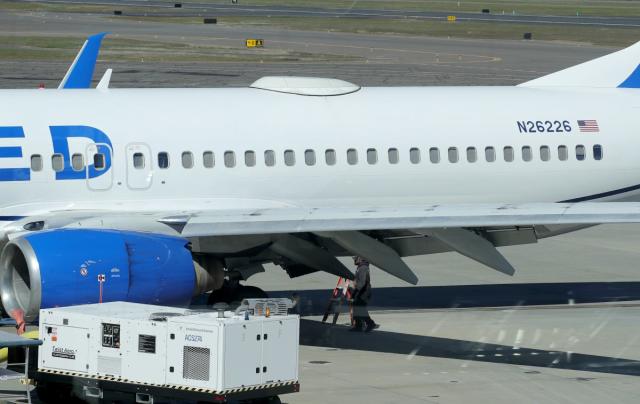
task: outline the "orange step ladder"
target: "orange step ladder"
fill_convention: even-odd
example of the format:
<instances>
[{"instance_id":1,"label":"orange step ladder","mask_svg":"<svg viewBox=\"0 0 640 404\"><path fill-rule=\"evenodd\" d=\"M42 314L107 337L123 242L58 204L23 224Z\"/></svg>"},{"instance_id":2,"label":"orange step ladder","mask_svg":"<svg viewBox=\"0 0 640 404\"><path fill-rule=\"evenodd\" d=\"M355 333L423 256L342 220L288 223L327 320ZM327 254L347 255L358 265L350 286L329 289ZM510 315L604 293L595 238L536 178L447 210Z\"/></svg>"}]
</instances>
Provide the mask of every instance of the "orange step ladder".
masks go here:
<instances>
[{"instance_id":1,"label":"orange step ladder","mask_svg":"<svg viewBox=\"0 0 640 404\"><path fill-rule=\"evenodd\" d=\"M332 324L335 325L342 310L342 306L345 301L348 303L351 298L351 291L349 288L349 281L345 278L339 277L336 285L331 295L326 309L321 322L325 323L330 315L333 315ZM350 323L353 324L353 315L351 306L349 306L350 318L351 319Z\"/></svg>"}]
</instances>

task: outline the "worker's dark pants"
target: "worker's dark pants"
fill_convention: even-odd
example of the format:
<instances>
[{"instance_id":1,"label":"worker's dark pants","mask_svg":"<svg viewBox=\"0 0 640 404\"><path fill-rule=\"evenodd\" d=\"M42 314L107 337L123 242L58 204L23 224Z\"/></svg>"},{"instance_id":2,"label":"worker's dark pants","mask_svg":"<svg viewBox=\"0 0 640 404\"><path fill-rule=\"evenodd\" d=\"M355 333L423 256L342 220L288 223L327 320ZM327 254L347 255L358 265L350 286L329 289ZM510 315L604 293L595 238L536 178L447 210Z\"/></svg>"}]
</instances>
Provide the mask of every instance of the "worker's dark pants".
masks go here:
<instances>
[{"instance_id":1,"label":"worker's dark pants","mask_svg":"<svg viewBox=\"0 0 640 404\"><path fill-rule=\"evenodd\" d=\"M363 329L363 324L369 327L375 325L374 321L370 317L367 307L367 302L359 298L355 298L353 305L353 309L354 327L358 329Z\"/></svg>"}]
</instances>

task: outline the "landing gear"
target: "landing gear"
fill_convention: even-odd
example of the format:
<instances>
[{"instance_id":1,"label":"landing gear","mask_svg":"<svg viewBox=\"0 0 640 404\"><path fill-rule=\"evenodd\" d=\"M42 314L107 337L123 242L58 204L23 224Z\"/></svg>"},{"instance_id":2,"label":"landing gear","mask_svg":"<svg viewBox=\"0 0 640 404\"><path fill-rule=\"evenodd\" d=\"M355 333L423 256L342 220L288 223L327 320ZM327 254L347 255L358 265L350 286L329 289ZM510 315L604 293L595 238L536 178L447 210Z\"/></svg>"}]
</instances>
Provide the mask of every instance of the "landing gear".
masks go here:
<instances>
[{"instance_id":1,"label":"landing gear","mask_svg":"<svg viewBox=\"0 0 640 404\"><path fill-rule=\"evenodd\" d=\"M245 286L236 281L225 280L222 288L212 291L208 299L208 305L212 305L216 303L225 303L230 304L234 302L240 302L244 299L253 298L266 298L269 296L263 290L254 286Z\"/></svg>"}]
</instances>

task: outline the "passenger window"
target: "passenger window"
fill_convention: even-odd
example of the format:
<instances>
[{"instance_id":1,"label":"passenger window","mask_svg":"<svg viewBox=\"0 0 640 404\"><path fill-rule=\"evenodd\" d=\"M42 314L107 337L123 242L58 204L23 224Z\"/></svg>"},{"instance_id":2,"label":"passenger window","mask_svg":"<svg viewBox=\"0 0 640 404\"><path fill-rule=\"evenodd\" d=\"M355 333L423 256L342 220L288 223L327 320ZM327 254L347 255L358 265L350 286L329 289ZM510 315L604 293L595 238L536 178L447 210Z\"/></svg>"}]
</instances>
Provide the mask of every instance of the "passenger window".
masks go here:
<instances>
[{"instance_id":1,"label":"passenger window","mask_svg":"<svg viewBox=\"0 0 640 404\"><path fill-rule=\"evenodd\" d=\"M256 161L255 152L250 150L249 151L245 151L245 165L248 167L254 167L256 163Z\"/></svg>"},{"instance_id":2,"label":"passenger window","mask_svg":"<svg viewBox=\"0 0 640 404\"><path fill-rule=\"evenodd\" d=\"M532 151L530 146L523 146L522 149L522 157L523 161L528 162L532 160Z\"/></svg>"},{"instance_id":3,"label":"passenger window","mask_svg":"<svg viewBox=\"0 0 640 404\"><path fill-rule=\"evenodd\" d=\"M135 169L143 169L145 166L145 162L144 155L141 153L134 153L133 156L133 165Z\"/></svg>"},{"instance_id":4,"label":"passenger window","mask_svg":"<svg viewBox=\"0 0 640 404\"><path fill-rule=\"evenodd\" d=\"M224 162L226 167L231 168L235 167L236 163L235 152L231 151L225 151L224 156Z\"/></svg>"},{"instance_id":5,"label":"passenger window","mask_svg":"<svg viewBox=\"0 0 640 404\"><path fill-rule=\"evenodd\" d=\"M336 153L334 149L327 149L325 152L325 160L327 165L331 166L336 164Z\"/></svg>"},{"instance_id":6,"label":"passenger window","mask_svg":"<svg viewBox=\"0 0 640 404\"><path fill-rule=\"evenodd\" d=\"M269 167L271 167L275 165L276 161L275 152L272 150L266 150L264 153L265 165Z\"/></svg>"},{"instance_id":7,"label":"passenger window","mask_svg":"<svg viewBox=\"0 0 640 404\"><path fill-rule=\"evenodd\" d=\"M93 157L93 165L96 170L101 171L105 169L106 165L105 158L105 154L100 153L96 153Z\"/></svg>"},{"instance_id":8,"label":"passenger window","mask_svg":"<svg viewBox=\"0 0 640 404\"><path fill-rule=\"evenodd\" d=\"M215 165L215 157L213 152L211 151L204 151L203 154L203 166L206 168L213 168Z\"/></svg>"},{"instance_id":9,"label":"passenger window","mask_svg":"<svg viewBox=\"0 0 640 404\"><path fill-rule=\"evenodd\" d=\"M603 156L602 146L598 144L597 144L593 146L593 152L594 160L601 160Z\"/></svg>"},{"instance_id":10,"label":"passenger window","mask_svg":"<svg viewBox=\"0 0 640 404\"><path fill-rule=\"evenodd\" d=\"M439 149L437 148L430 148L429 152L430 158L431 163L439 163L440 159Z\"/></svg>"},{"instance_id":11,"label":"passenger window","mask_svg":"<svg viewBox=\"0 0 640 404\"><path fill-rule=\"evenodd\" d=\"M83 155L78 153L76 153L72 155L72 167L74 171L80 171L84 169L84 162Z\"/></svg>"},{"instance_id":12,"label":"passenger window","mask_svg":"<svg viewBox=\"0 0 640 404\"><path fill-rule=\"evenodd\" d=\"M182 153L182 164L183 168L188 169L192 169L194 164L193 159L193 155L191 152L187 151Z\"/></svg>"},{"instance_id":13,"label":"passenger window","mask_svg":"<svg viewBox=\"0 0 640 404\"><path fill-rule=\"evenodd\" d=\"M316 164L316 158L315 151L310 149L306 149L308 150L305 150L305 164L308 166L312 166Z\"/></svg>"},{"instance_id":14,"label":"passenger window","mask_svg":"<svg viewBox=\"0 0 640 404\"><path fill-rule=\"evenodd\" d=\"M494 147L486 147L485 150L485 158L487 162L494 162L496 159L496 155Z\"/></svg>"},{"instance_id":15,"label":"passenger window","mask_svg":"<svg viewBox=\"0 0 640 404\"><path fill-rule=\"evenodd\" d=\"M467 155L467 161L471 163L473 163L477 161L477 155L476 148L474 147L468 147L466 151Z\"/></svg>"},{"instance_id":16,"label":"passenger window","mask_svg":"<svg viewBox=\"0 0 640 404\"><path fill-rule=\"evenodd\" d=\"M31 156L31 170L35 172L41 171L43 168L43 163L42 156L38 154L36 154Z\"/></svg>"},{"instance_id":17,"label":"passenger window","mask_svg":"<svg viewBox=\"0 0 640 404\"><path fill-rule=\"evenodd\" d=\"M352 148L347 150L347 160L348 164L353 165L357 164L358 161L357 150Z\"/></svg>"},{"instance_id":18,"label":"passenger window","mask_svg":"<svg viewBox=\"0 0 640 404\"><path fill-rule=\"evenodd\" d=\"M158 167L161 169L167 169L169 166L169 156L167 152L159 152L157 158L158 156Z\"/></svg>"},{"instance_id":19,"label":"passenger window","mask_svg":"<svg viewBox=\"0 0 640 404\"><path fill-rule=\"evenodd\" d=\"M540 159L543 161L549 161L550 159L550 151L549 147L545 145L540 147Z\"/></svg>"},{"instance_id":20,"label":"passenger window","mask_svg":"<svg viewBox=\"0 0 640 404\"><path fill-rule=\"evenodd\" d=\"M64 160L62 154L56 154L52 155L52 169L56 172L60 172L64 170Z\"/></svg>"},{"instance_id":21,"label":"passenger window","mask_svg":"<svg viewBox=\"0 0 640 404\"><path fill-rule=\"evenodd\" d=\"M453 163L457 163L459 158L458 155L458 151L456 147L450 147L448 150L448 156L449 162Z\"/></svg>"},{"instance_id":22,"label":"passenger window","mask_svg":"<svg viewBox=\"0 0 640 404\"><path fill-rule=\"evenodd\" d=\"M562 145L560 146L558 146L558 157L560 161L566 161L568 158L568 149L566 146Z\"/></svg>"},{"instance_id":23,"label":"passenger window","mask_svg":"<svg viewBox=\"0 0 640 404\"><path fill-rule=\"evenodd\" d=\"M284 159L286 167L287 166L293 166L295 163L295 154L293 150L285 150L284 155Z\"/></svg>"},{"instance_id":24,"label":"passenger window","mask_svg":"<svg viewBox=\"0 0 640 404\"><path fill-rule=\"evenodd\" d=\"M377 163L377 153L376 149L371 148L367 150L367 162L372 165Z\"/></svg>"},{"instance_id":25,"label":"passenger window","mask_svg":"<svg viewBox=\"0 0 640 404\"><path fill-rule=\"evenodd\" d=\"M388 159L390 164L397 164L399 161L399 153L397 149L395 148L389 148L388 151Z\"/></svg>"},{"instance_id":26,"label":"passenger window","mask_svg":"<svg viewBox=\"0 0 640 404\"><path fill-rule=\"evenodd\" d=\"M411 163L416 164L420 163L421 158L420 151L418 148L411 148L410 151L410 159Z\"/></svg>"},{"instance_id":27,"label":"passenger window","mask_svg":"<svg viewBox=\"0 0 640 404\"><path fill-rule=\"evenodd\" d=\"M512 147L511 146L507 146L503 148L504 160L507 162L513 162L514 158L514 151Z\"/></svg>"},{"instance_id":28,"label":"passenger window","mask_svg":"<svg viewBox=\"0 0 640 404\"><path fill-rule=\"evenodd\" d=\"M576 156L577 160L581 161L585 160L586 153L585 151L585 147L582 145L577 145L576 148Z\"/></svg>"}]
</instances>

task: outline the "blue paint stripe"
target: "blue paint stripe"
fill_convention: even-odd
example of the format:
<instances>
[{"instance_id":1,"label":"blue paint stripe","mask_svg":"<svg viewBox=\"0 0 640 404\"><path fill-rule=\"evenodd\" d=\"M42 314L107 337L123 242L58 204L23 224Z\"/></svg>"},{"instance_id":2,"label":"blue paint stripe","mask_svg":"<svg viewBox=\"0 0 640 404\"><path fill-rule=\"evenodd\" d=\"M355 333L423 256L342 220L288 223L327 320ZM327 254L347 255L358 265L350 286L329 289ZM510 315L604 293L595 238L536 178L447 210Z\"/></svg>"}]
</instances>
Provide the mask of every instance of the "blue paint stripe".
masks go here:
<instances>
[{"instance_id":1,"label":"blue paint stripe","mask_svg":"<svg viewBox=\"0 0 640 404\"><path fill-rule=\"evenodd\" d=\"M18 158L23 156L21 147L0 147L0 158Z\"/></svg>"},{"instance_id":2,"label":"blue paint stripe","mask_svg":"<svg viewBox=\"0 0 640 404\"><path fill-rule=\"evenodd\" d=\"M20 220L26 218L26 216L11 216L7 215L3 216L0 215L0 221L6 221L11 222Z\"/></svg>"},{"instance_id":3,"label":"blue paint stripe","mask_svg":"<svg viewBox=\"0 0 640 404\"><path fill-rule=\"evenodd\" d=\"M24 132L22 127L18 126L0 126L0 138L21 138L25 137Z\"/></svg>"},{"instance_id":4,"label":"blue paint stripe","mask_svg":"<svg viewBox=\"0 0 640 404\"><path fill-rule=\"evenodd\" d=\"M582 197L565 200L560 202L581 202L598 199L616 195L638 190L640 189L640 184L627 187L601 193L591 195Z\"/></svg>"},{"instance_id":5,"label":"blue paint stripe","mask_svg":"<svg viewBox=\"0 0 640 404\"><path fill-rule=\"evenodd\" d=\"M0 169L0 181L30 181L30 168L6 168L4 169Z\"/></svg>"},{"instance_id":6,"label":"blue paint stripe","mask_svg":"<svg viewBox=\"0 0 640 404\"><path fill-rule=\"evenodd\" d=\"M639 64L629 77L618 86L620 88L640 88L640 64Z\"/></svg>"}]
</instances>

